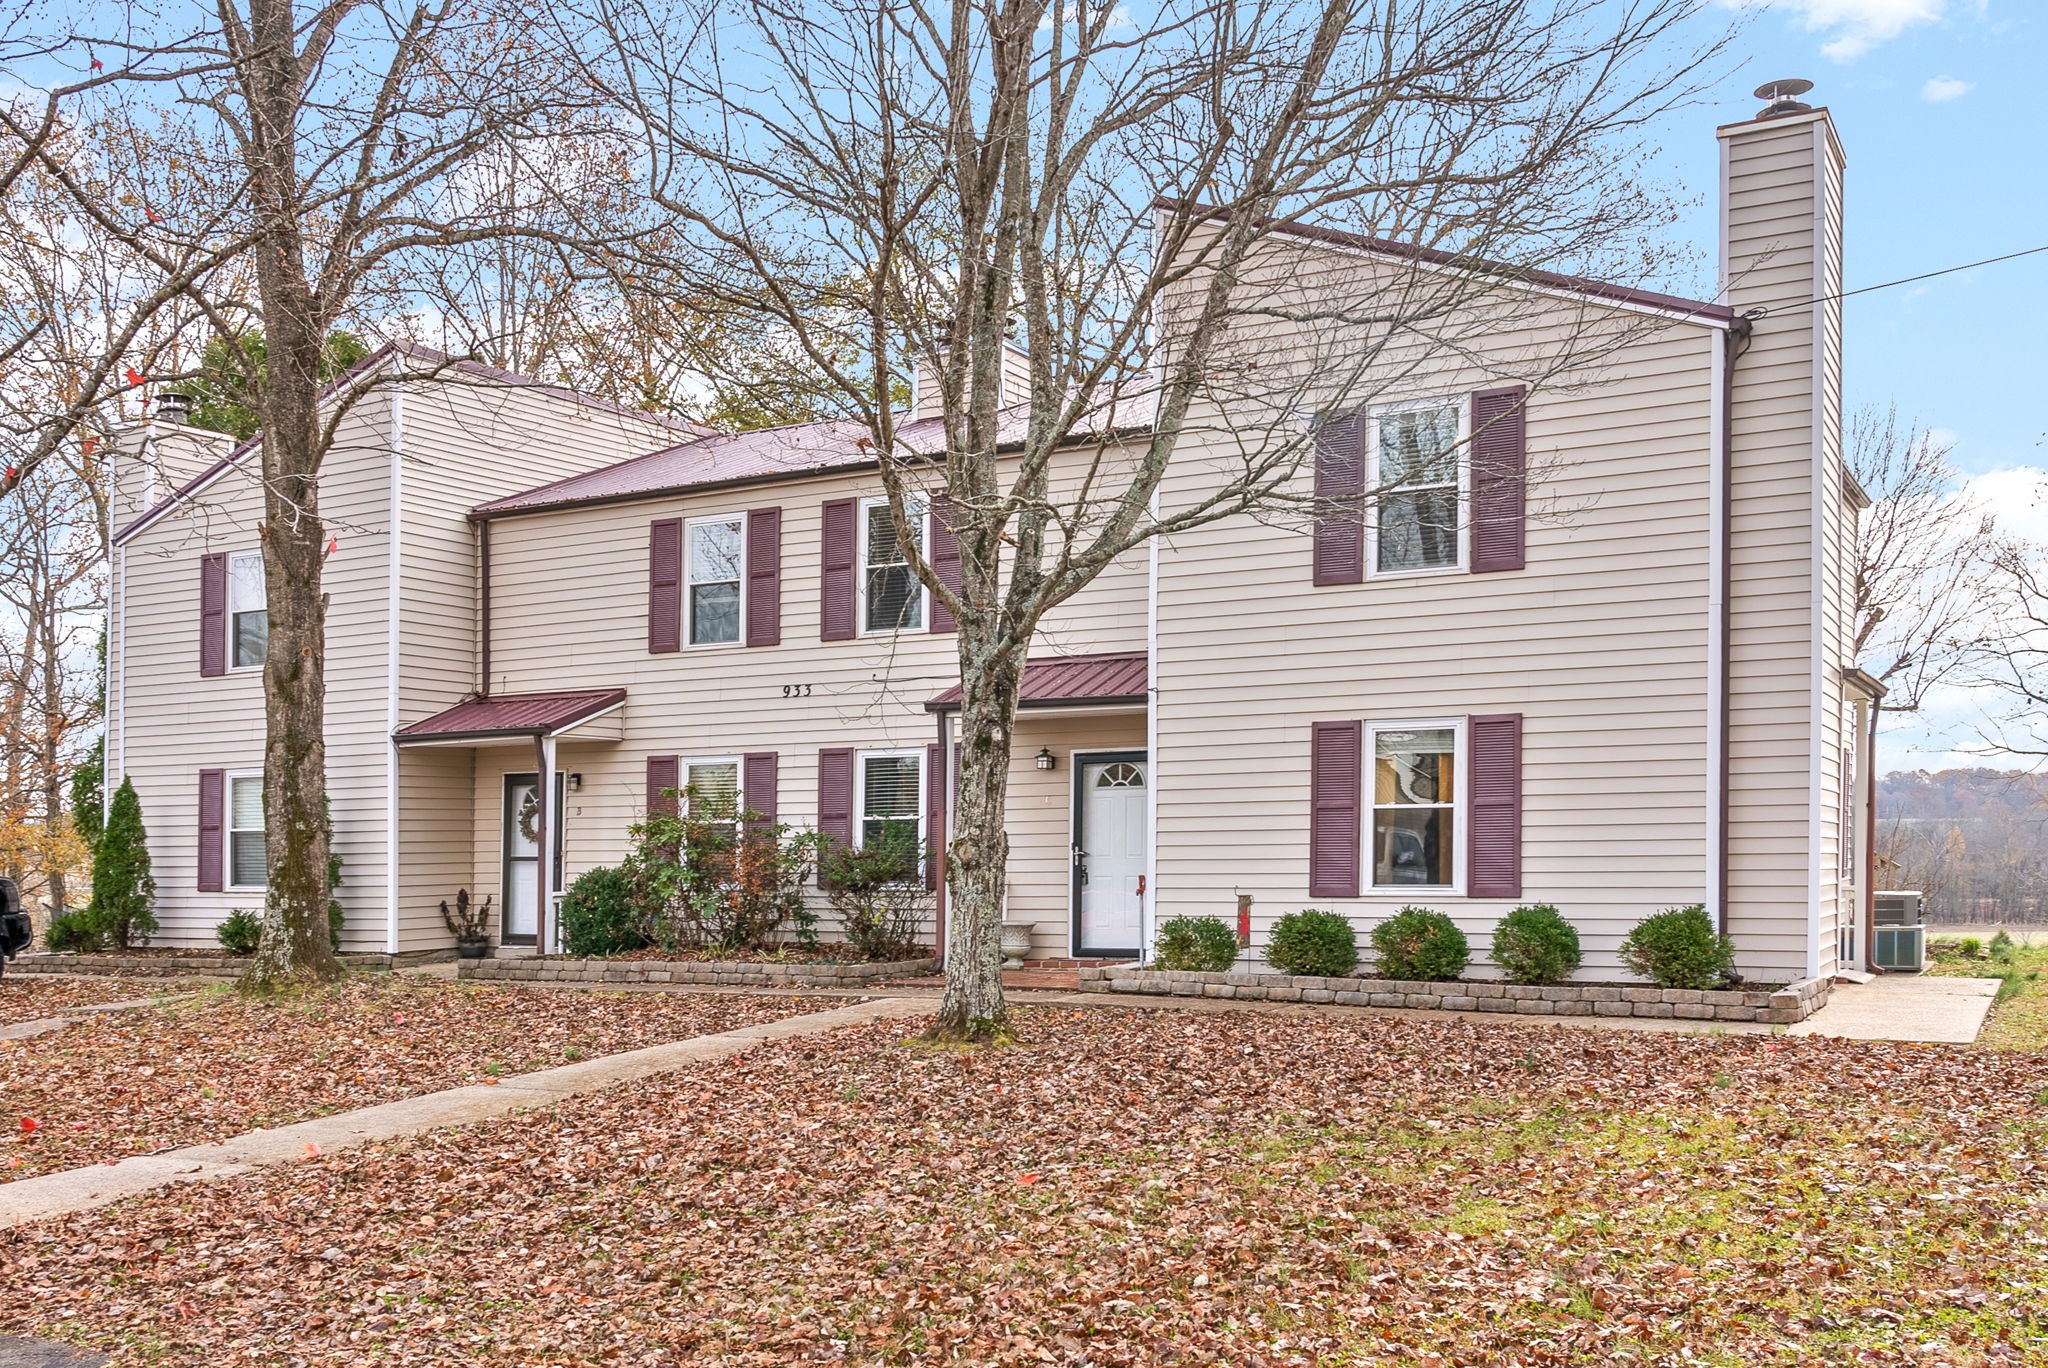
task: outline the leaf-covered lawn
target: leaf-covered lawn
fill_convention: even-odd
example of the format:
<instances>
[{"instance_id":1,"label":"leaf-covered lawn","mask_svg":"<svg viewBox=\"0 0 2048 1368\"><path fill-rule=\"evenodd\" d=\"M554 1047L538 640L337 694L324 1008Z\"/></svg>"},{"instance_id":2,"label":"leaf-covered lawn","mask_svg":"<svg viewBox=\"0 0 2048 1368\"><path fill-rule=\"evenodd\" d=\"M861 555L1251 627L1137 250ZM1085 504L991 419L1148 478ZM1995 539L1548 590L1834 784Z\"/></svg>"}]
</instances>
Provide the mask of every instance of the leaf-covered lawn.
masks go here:
<instances>
[{"instance_id":1,"label":"leaf-covered lawn","mask_svg":"<svg viewBox=\"0 0 2048 1368\"><path fill-rule=\"evenodd\" d=\"M219 985L199 997L83 1019L56 1033L0 1044L0 1182L171 1147L222 1140L251 1130L654 1044L670 1042L841 1005L838 1000L665 993L612 994L477 986L379 977L271 1001L244 998Z\"/></svg>"},{"instance_id":2,"label":"leaf-covered lawn","mask_svg":"<svg viewBox=\"0 0 2048 1368\"><path fill-rule=\"evenodd\" d=\"M912 1022L848 1029L498 1122L322 1159L240 1182L192 1188L0 1237L0 1327L100 1346L130 1364L775 1364L819 1362L1143 1364L2015 1364L2048 1360L2048 1059L2031 1054L1749 1036L1718 1038L1445 1021L1097 1010L1023 1013L1027 1047L973 1056L906 1044Z\"/></svg>"},{"instance_id":3,"label":"leaf-covered lawn","mask_svg":"<svg viewBox=\"0 0 2048 1368\"><path fill-rule=\"evenodd\" d=\"M194 991L205 986L204 981L146 978L41 976L15 973L0 977L0 1027L61 1015L65 1009L147 999Z\"/></svg>"}]
</instances>

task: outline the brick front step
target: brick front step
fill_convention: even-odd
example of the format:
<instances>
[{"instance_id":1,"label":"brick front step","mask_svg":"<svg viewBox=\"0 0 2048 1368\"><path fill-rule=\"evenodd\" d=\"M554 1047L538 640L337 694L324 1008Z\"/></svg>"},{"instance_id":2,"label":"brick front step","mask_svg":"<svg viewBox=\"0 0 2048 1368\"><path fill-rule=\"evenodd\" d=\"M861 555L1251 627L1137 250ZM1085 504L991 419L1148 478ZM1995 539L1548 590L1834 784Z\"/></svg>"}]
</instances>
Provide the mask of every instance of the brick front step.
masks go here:
<instances>
[{"instance_id":1,"label":"brick front step","mask_svg":"<svg viewBox=\"0 0 2048 1368\"><path fill-rule=\"evenodd\" d=\"M1773 991L1751 990L1711 991L1601 985L1526 986L1474 981L1424 982L1361 978L1321 978L1245 972L1206 973L1151 971L1115 966L1079 969L1080 991L1534 1015L1591 1016L1791 1024L1811 1016L1828 998L1830 980L1804 980Z\"/></svg>"},{"instance_id":2,"label":"brick front step","mask_svg":"<svg viewBox=\"0 0 2048 1368\"><path fill-rule=\"evenodd\" d=\"M560 982L569 983L674 984L728 987L866 988L888 981L928 974L936 967L932 958L886 963L806 964L735 961L701 962L600 960L532 956L519 958L462 961L458 973L461 978L483 981L538 983Z\"/></svg>"}]
</instances>

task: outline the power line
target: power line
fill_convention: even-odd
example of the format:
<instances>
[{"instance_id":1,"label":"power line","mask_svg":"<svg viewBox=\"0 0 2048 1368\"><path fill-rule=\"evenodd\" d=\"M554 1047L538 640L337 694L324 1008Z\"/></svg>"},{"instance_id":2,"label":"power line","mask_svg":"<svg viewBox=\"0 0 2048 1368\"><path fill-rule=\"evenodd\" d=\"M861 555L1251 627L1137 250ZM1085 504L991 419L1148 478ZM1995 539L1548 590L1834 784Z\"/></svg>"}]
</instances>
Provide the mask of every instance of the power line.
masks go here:
<instances>
[{"instance_id":1,"label":"power line","mask_svg":"<svg viewBox=\"0 0 2048 1368\"><path fill-rule=\"evenodd\" d=\"M1794 304L1766 307L1753 311L1750 316L1760 318L1783 309L1797 309L1934 278L2042 253L2048 252L2048 244L2039 246L1981 260L1829 295L1817 297Z\"/></svg>"}]
</instances>

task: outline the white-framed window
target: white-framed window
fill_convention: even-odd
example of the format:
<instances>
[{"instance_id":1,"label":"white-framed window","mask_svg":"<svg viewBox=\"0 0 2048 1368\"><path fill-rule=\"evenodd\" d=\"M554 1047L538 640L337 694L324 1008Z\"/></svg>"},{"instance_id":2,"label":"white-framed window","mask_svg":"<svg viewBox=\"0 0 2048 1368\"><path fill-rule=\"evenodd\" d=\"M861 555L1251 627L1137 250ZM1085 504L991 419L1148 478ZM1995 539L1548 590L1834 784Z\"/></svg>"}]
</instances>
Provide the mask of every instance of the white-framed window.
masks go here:
<instances>
[{"instance_id":1,"label":"white-framed window","mask_svg":"<svg viewBox=\"0 0 2048 1368\"><path fill-rule=\"evenodd\" d=\"M728 811L735 820L743 808L742 767L739 757L714 757L687 760L681 765L684 795L693 808L700 805L709 811Z\"/></svg>"},{"instance_id":2,"label":"white-framed window","mask_svg":"<svg viewBox=\"0 0 2048 1368\"><path fill-rule=\"evenodd\" d=\"M227 606L228 658L231 669L250 669L262 667L267 657L267 608L264 561L260 551L232 553L227 558Z\"/></svg>"},{"instance_id":3,"label":"white-framed window","mask_svg":"<svg viewBox=\"0 0 2048 1368\"><path fill-rule=\"evenodd\" d=\"M887 499L878 497L862 501L860 525L860 620L863 633L885 633L921 629L926 624L926 590L914 574L897 539ZM927 509L919 502L909 508L911 528L920 551L926 546Z\"/></svg>"},{"instance_id":4,"label":"white-framed window","mask_svg":"<svg viewBox=\"0 0 2048 1368\"><path fill-rule=\"evenodd\" d=\"M1367 845L1373 890L1390 891L1432 889L1454 891L1463 887L1463 858L1460 804L1464 754L1464 726L1459 720L1368 724L1367 755L1371 767L1372 799L1368 818Z\"/></svg>"},{"instance_id":5,"label":"white-framed window","mask_svg":"<svg viewBox=\"0 0 2048 1368\"><path fill-rule=\"evenodd\" d=\"M856 790L858 813L855 834L856 844L863 847L881 838L890 826L903 826L915 833L921 850L924 837L924 780L925 756L922 750L862 752L857 757Z\"/></svg>"},{"instance_id":6,"label":"white-framed window","mask_svg":"<svg viewBox=\"0 0 2048 1368\"><path fill-rule=\"evenodd\" d=\"M267 868L262 771L233 771L224 776L227 789L226 852L226 887L233 891L263 890L267 885Z\"/></svg>"},{"instance_id":7,"label":"white-framed window","mask_svg":"<svg viewBox=\"0 0 2048 1368\"><path fill-rule=\"evenodd\" d=\"M745 549L744 520L738 516L693 519L685 524L685 641L692 646L737 644L741 641Z\"/></svg>"},{"instance_id":8,"label":"white-framed window","mask_svg":"<svg viewBox=\"0 0 2048 1368\"><path fill-rule=\"evenodd\" d=\"M1367 488L1374 492L1367 526L1369 563L1375 576L1452 571L1465 569L1464 507L1469 484L1467 401L1463 397L1435 399L1379 407L1372 411L1367 434Z\"/></svg>"}]
</instances>

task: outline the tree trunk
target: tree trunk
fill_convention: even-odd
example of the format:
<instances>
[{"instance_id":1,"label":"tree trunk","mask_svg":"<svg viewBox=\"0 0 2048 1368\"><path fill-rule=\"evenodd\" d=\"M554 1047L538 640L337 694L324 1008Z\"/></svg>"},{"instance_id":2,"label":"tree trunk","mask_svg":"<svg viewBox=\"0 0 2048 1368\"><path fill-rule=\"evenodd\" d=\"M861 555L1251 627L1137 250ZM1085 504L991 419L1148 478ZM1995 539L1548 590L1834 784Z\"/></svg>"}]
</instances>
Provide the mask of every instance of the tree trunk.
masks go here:
<instances>
[{"instance_id":1,"label":"tree trunk","mask_svg":"<svg viewBox=\"0 0 2048 1368\"><path fill-rule=\"evenodd\" d=\"M329 319L307 276L296 136L302 86L290 0L254 0L249 9L254 49L243 73L252 120L268 134L245 151L263 230L254 245L255 273L267 344L266 370L256 396L265 473L265 520L262 528L268 619L264 788L268 882L259 947L242 983L255 990L339 979L344 972L330 940L328 923L330 823L326 804L324 738L324 602L322 578L326 531L319 515L317 481L323 451L319 372Z\"/></svg>"},{"instance_id":2,"label":"tree trunk","mask_svg":"<svg viewBox=\"0 0 2048 1368\"><path fill-rule=\"evenodd\" d=\"M1008 838L1004 822L1014 720L1021 677L1021 657L1017 648L976 642L963 622L961 639L962 681L960 774L947 861L947 987L928 1039L965 1043L1001 1043L1012 1038L1003 993L1000 938L1007 877Z\"/></svg>"}]
</instances>

